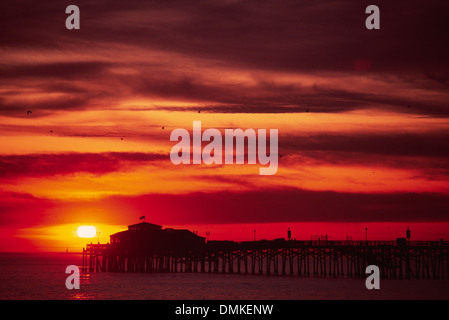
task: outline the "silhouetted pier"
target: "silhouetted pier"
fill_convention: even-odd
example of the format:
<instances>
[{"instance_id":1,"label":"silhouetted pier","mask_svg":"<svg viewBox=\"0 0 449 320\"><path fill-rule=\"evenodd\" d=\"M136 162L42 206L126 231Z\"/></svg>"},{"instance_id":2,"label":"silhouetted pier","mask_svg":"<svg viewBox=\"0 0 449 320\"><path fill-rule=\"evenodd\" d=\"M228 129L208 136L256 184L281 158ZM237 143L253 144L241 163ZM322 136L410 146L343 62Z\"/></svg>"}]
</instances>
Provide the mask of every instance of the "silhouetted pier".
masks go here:
<instances>
[{"instance_id":1,"label":"silhouetted pier","mask_svg":"<svg viewBox=\"0 0 449 320\"><path fill-rule=\"evenodd\" d=\"M368 265L378 265L382 278L393 279L449 279L449 242L439 241L406 241L402 239L395 241L329 241L325 240L301 241L283 239L241 242L225 241L213 241L203 242L198 240L204 239L193 234L189 235L187 230L160 229L157 225L145 226L146 230L141 230L139 225L130 226L130 230L111 236L111 244L88 244L83 250L82 270L89 272L184 272L293 275L306 276L366 277L365 270ZM155 241L154 230L164 237L162 242L154 242L149 245L135 245L135 241L141 241L150 234ZM189 243L188 238L196 244ZM175 239L181 239L178 243Z\"/></svg>"}]
</instances>

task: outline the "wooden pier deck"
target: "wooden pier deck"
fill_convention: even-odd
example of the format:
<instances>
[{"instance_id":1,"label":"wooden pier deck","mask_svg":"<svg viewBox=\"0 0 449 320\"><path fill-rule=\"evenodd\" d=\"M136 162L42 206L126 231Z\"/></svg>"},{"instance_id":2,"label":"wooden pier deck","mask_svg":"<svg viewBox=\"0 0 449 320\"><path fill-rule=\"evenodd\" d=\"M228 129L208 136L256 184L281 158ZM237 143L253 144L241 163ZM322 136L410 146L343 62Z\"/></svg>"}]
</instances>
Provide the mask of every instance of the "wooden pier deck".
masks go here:
<instances>
[{"instance_id":1,"label":"wooden pier deck","mask_svg":"<svg viewBox=\"0 0 449 320\"><path fill-rule=\"evenodd\" d=\"M146 252L118 249L110 244L88 244L83 250L82 271L89 272L193 272L280 275L350 277L366 277L365 268L369 265L378 265L382 278L391 279L449 279L449 242L409 241L402 243L394 241L302 241L278 239L279 240L242 242L222 241L209 241L202 249L182 253L172 251Z\"/></svg>"}]
</instances>

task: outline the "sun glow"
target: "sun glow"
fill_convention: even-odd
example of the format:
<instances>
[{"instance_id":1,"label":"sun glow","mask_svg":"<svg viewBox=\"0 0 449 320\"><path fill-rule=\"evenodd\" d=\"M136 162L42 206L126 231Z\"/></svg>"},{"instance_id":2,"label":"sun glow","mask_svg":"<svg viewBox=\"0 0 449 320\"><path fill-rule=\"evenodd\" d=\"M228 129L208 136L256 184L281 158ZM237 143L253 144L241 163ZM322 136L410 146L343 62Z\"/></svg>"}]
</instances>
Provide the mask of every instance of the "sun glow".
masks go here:
<instances>
[{"instance_id":1,"label":"sun glow","mask_svg":"<svg viewBox=\"0 0 449 320\"><path fill-rule=\"evenodd\" d=\"M88 221L70 224L62 224L36 227L21 229L13 234L23 243L30 243L34 245L28 249L32 251L35 250L51 252L64 252L68 249L68 252L82 252L82 248L88 243L96 242L105 243L109 242L109 236L114 233L125 230L127 226L123 224L115 225L111 225L93 221L89 222ZM95 229L91 238L81 237L79 232L86 227ZM7 232L4 228L0 228L0 242L5 239ZM85 221L81 219L80 221Z\"/></svg>"},{"instance_id":2,"label":"sun glow","mask_svg":"<svg viewBox=\"0 0 449 320\"><path fill-rule=\"evenodd\" d=\"M96 228L93 226L79 226L77 230L78 237L83 238L91 238L95 237L96 233Z\"/></svg>"}]
</instances>

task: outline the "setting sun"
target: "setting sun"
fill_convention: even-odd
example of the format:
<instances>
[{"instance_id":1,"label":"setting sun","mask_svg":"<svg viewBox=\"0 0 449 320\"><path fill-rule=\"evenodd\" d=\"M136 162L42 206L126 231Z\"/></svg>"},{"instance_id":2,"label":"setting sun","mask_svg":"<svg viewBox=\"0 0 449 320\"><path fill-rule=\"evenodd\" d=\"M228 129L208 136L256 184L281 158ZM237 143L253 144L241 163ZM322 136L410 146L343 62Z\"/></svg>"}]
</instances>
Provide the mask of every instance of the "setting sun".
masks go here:
<instances>
[{"instance_id":1,"label":"setting sun","mask_svg":"<svg viewBox=\"0 0 449 320\"><path fill-rule=\"evenodd\" d=\"M91 238L95 236L96 234L96 228L93 226L81 226L77 228L77 233L80 238Z\"/></svg>"}]
</instances>

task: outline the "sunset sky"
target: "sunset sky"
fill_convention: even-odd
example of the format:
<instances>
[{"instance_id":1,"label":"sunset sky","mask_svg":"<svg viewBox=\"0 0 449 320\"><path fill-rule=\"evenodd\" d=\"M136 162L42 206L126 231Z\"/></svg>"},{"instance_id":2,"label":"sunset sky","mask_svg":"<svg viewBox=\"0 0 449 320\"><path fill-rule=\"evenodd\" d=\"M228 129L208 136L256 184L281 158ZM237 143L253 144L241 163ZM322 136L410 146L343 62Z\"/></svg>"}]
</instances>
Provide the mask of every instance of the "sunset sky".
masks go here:
<instances>
[{"instance_id":1,"label":"sunset sky","mask_svg":"<svg viewBox=\"0 0 449 320\"><path fill-rule=\"evenodd\" d=\"M109 242L109 235L139 221L140 215L155 224L211 233L211 239L252 240L254 228L259 239L285 238L288 226L292 229L294 238L308 240L313 235L328 234L331 239L365 239L365 227L371 240L403 238L407 227L411 227L413 240L449 239L449 3L437 1L361 1L225 0L195 1L40 1L2 1L0 14L0 251L79 250L87 241L76 237L78 225L96 225L101 242ZM193 121L200 120L203 128L279 129L279 169L274 176L259 176L259 165L172 165L169 153L175 143L170 141L170 132L178 127L191 131ZM381 15L380 30L365 29L365 7L371 4L379 5ZM81 30L67 30L65 7L75 3L81 10Z\"/></svg>"}]
</instances>

